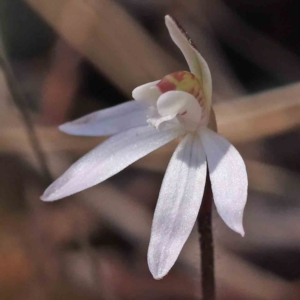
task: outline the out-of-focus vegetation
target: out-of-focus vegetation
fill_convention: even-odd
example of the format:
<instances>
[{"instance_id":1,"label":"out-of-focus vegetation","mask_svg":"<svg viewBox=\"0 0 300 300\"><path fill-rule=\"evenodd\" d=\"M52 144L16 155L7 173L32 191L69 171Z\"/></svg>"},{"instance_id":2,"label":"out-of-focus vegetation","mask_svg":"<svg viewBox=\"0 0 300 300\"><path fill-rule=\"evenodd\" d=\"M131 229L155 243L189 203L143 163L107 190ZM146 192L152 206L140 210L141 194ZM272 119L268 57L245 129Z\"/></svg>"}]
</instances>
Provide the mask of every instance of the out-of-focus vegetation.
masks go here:
<instances>
[{"instance_id":1,"label":"out-of-focus vegetation","mask_svg":"<svg viewBox=\"0 0 300 300\"><path fill-rule=\"evenodd\" d=\"M99 143L104 138L83 138L64 135L58 131L57 125L100 108L111 106L130 99L132 89L140 84L154 80L174 71L188 68L183 58L168 36L163 17L166 13L173 15L184 26L207 61L212 71L214 90L213 98L219 131L236 145L246 161L249 177L249 197L245 212L245 239L228 230L214 211L214 227L217 293L218 299L281 300L300 299L300 255L300 155L299 131L300 117L300 51L298 45L298 11L294 0L267 1L207 0L176 1L92 0L0 0L1 35L13 74L9 79L1 64L0 70L0 300L61 299L200 299L199 252L196 232L191 235L177 263L168 276L162 281L153 280L147 268L146 255L153 212L164 171L176 143L171 144L147 156L116 176L97 186L58 202L45 204L38 199L50 180L45 174L45 167L54 179L80 156Z\"/></svg>"}]
</instances>

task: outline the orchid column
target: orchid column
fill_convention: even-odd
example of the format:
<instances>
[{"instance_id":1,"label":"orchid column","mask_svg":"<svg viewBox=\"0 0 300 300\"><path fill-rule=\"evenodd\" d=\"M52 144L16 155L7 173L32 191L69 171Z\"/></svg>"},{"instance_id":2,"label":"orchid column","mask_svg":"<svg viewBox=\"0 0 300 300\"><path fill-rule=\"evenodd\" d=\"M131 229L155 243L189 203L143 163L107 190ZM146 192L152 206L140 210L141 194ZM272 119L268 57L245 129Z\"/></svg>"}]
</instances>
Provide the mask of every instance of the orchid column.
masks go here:
<instances>
[{"instance_id":1,"label":"orchid column","mask_svg":"<svg viewBox=\"0 0 300 300\"><path fill-rule=\"evenodd\" d=\"M42 200L53 201L73 194L102 182L142 157L177 138L182 138L170 161L163 181L154 215L148 254L148 265L154 279L161 279L169 272L177 259L196 222L203 196L208 172L214 201L217 211L226 224L233 230L244 236L242 220L247 196L247 175L243 160L235 148L225 139L212 130L213 119L211 106L212 90L211 75L207 64L184 31L170 16L166 16L165 21L171 37L186 58L190 71L180 71L170 74L159 80L137 87L133 92L133 100L114 107L92 113L77 120L61 125L59 129L69 134L91 136L114 135L108 139L80 159L73 165L45 191ZM202 214L199 213L199 222L201 230ZM207 227L202 234L209 231L211 237L211 228ZM211 215L211 201L208 207Z\"/></svg>"}]
</instances>

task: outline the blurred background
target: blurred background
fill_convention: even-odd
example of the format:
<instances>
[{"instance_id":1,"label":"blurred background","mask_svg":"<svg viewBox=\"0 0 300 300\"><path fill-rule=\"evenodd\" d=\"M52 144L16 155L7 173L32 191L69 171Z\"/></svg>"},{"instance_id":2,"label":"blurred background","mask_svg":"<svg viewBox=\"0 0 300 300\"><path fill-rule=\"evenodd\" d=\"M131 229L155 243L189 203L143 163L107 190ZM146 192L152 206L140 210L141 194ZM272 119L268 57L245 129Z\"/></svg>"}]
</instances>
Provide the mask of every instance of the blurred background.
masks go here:
<instances>
[{"instance_id":1,"label":"blurred background","mask_svg":"<svg viewBox=\"0 0 300 300\"><path fill-rule=\"evenodd\" d=\"M105 299L111 300L126 299L200 299L200 264L197 229L192 233L175 266L164 280L155 281L148 270L146 256L153 213L164 172L175 144L168 145L149 155L104 183L55 203L42 203L39 197L48 184L81 156L105 139L68 136L58 131L57 125L98 109L115 105L131 99L131 91L138 85L158 79L169 73L187 68L183 57L170 38L164 24L164 14L171 14L183 25L210 66L213 78L213 99L219 131L237 147L246 161L249 177L249 195L244 218L246 236L242 238L227 228L214 211L213 221L214 229L217 299L276 300L300 299L300 82L299 14L296 0L191 0L187 1L173 0L0 0L1 51L0 84L0 300Z\"/></svg>"}]
</instances>

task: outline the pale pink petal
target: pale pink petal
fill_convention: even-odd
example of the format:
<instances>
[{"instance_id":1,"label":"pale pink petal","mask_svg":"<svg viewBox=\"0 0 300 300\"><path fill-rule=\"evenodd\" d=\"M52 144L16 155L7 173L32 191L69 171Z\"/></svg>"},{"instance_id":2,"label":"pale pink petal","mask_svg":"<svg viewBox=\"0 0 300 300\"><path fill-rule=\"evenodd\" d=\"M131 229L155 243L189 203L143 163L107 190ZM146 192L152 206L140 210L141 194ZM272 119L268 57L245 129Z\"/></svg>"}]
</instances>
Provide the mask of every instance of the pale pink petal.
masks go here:
<instances>
[{"instance_id":1,"label":"pale pink petal","mask_svg":"<svg viewBox=\"0 0 300 300\"><path fill-rule=\"evenodd\" d=\"M229 227L244 236L243 221L243 214L247 198L247 191L248 183L247 174L244 162L237 150L224 138L211 130L207 128L201 130L200 135L207 157L209 172L214 200L218 213Z\"/></svg>"},{"instance_id":2,"label":"pale pink petal","mask_svg":"<svg viewBox=\"0 0 300 300\"><path fill-rule=\"evenodd\" d=\"M176 149L172 157L166 172L155 211L151 233L151 238L148 253L148 263L150 271L155 279L159 279L165 276L174 264L181 250L192 230L198 214L202 199L206 180L206 159L204 149L198 136L191 135L187 135L181 142Z\"/></svg>"},{"instance_id":3,"label":"pale pink petal","mask_svg":"<svg viewBox=\"0 0 300 300\"><path fill-rule=\"evenodd\" d=\"M60 125L59 128L63 132L74 135L91 136L101 136L112 135L136 127L147 125L147 106L142 103L132 100L116 106L109 108L97 111L92 113L70 122Z\"/></svg>"},{"instance_id":4,"label":"pale pink petal","mask_svg":"<svg viewBox=\"0 0 300 300\"><path fill-rule=\"evenodd\" d=\"M100 183L119 172L137 160L181 135L183 132L180 130L171 129L163 131L159 131L150 126L138 127L116 135L108 139L88 153L71 166L66 172L53 183L48 188L44 193L41 199L45 201L53 201L73 194Z\"/></svg>"}]
</instances>

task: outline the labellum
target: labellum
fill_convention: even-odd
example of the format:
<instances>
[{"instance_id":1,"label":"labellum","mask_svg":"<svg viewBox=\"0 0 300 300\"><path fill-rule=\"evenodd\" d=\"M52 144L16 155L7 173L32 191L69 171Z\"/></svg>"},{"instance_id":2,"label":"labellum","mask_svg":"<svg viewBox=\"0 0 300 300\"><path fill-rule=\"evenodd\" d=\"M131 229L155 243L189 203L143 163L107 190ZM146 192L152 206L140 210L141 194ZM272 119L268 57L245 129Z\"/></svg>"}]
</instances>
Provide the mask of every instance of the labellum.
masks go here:
<instances>
[{"instance_id":1,"label":"labellum","mask_svg":"<svg viewBox=\"0 0 300 300\"><path fill-rule=\"evenodd\" d=\"M194 75L191 73L187 71L179 71L167 75L161 79L157 85L156 85L159 89L161 93L163 93L174 90L186 92L194 96L197 100L201 107L203 108L203 93L199 79Z\"/></svg>"}]
</instances>

